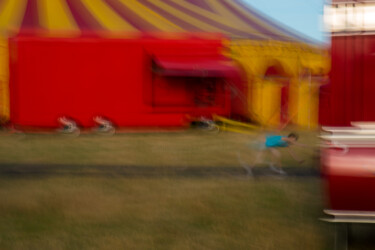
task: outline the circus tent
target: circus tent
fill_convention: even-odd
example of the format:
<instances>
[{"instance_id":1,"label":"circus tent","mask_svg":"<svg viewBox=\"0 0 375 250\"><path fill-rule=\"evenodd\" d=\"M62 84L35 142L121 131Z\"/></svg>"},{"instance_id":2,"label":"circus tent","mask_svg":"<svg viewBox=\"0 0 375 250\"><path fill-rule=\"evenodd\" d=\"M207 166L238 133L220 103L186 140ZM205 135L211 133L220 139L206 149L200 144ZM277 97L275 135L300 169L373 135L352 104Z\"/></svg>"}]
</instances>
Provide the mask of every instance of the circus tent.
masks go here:
<instances>
[{"instance_id":1,"label":"circus tent","mask_svg":"<svg viewBox=\"0 0 375 250\"><path fill-rule=\"evenodd\" d=\"M295 122L302 125L316 123L311 116L311 108L307 115L304 106L315 106L313 98L302 98L307 89L318 88L311 85L311 76L317 76L324 75L327 70L327 58L325 51L313 44L313 42L273 22L259 14L241 0L0 0L0 34L2 38L0 42L0 77L1 105L0 110L1 114L7 114L7 84L8 80L7 55L7 38L18 33L36 32L41 35L64 36L74 36L86 33L107 34L136 35L140 32L150 32L160 35L189 32L207 33L205 32L224 33L228 38L228 54L239 63L246 72L250 88L245 94L247 99L252 101L246 104L250 117L261 123L276 123L280 120L282 84L274 77L269 77L269 69L274 70L276 75L286 78L290 85L289 92L288 113L295 114L289 117ZM305 72L309 72L307 78Z\"/></svg>"}]
</instances>

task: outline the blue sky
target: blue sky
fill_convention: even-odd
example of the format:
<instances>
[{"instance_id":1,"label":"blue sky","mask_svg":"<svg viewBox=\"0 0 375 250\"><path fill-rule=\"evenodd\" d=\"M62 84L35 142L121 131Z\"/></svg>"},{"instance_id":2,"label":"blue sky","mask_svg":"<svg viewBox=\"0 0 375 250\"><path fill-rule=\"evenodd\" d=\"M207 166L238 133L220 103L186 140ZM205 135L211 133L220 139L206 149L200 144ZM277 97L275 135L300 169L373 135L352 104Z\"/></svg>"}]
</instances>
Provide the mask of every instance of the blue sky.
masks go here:
<instances>
[{"instance_id":1,"label":"blue sky","mask_svg":"<svg viewBox=\"0 0 375 250\"><path fill-rule=\"evenodd\" d=\"M323 31L323 23L322 19L324 0L242 0L248 3L255 9L277 21L281 22L285 26L289 27L306 36L321 42L327 43L329 41Z\"/></svg>"}]
</instances>

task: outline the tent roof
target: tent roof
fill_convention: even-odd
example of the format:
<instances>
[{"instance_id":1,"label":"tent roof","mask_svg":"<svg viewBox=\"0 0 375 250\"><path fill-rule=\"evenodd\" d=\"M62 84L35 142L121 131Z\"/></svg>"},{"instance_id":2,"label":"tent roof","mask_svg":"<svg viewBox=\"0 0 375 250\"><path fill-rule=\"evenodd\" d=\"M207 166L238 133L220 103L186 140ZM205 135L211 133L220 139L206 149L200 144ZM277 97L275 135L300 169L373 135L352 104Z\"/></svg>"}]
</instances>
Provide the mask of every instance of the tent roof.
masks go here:
<instances>
[{"instance_id":1,"label":"tent roof","mask_svg":"<svg viewBox=\"0 0 375 250\"><path fill-rule=\"evenodd\" d=\"M137 32L208 32L223 33L232 38L244 39L290 41L297 42L314 43L309 40L287 30L262 16L240 0L0 0L0 32L7 34L10 31L40 30L53 31L90 31Z\"/></svg>"}]
</instances>

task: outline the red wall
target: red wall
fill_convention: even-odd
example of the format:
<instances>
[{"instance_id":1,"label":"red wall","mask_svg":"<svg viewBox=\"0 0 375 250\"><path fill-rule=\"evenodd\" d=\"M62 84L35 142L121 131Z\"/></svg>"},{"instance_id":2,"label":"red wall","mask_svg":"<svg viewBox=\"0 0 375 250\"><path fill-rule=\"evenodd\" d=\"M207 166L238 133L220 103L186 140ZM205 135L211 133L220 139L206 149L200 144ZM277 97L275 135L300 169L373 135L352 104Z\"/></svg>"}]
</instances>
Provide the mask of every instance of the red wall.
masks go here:
<instances>
[{"instance_id":1,"label":"red wall","mask_svg":"<svg viewBox=\"0 0 375 250\"><path fill-rule=\"evenodd\" d=\"M193 91L203 91L203 86L198 86L194 89L187 85L192 80L166 78L153 76L151 68L151 57L156 56L172 55L179 57L218 59L223 57L221 51L223 46L221 38L207 40L194 37L187 39L158 39L150 38L128 39L78 38L53 38L18 37L10 39L10 74L11 122L16 125L53 127L57 127L57 118L61 116L67 116L76 120L81 126L89 127L94 125L92 119L97 114L108 118L119 126L176 126L183 125L187 114L194 115L215 114L228 115L230 111L230 104L229 91L224 85L222 80L217 79L217 101L210 107L197 106L192 101L191 95Z\"/></svg>"},{"instance_id":2,"label":"red wall","mask_svg":"<svg viewBox=\"0 0 375 250\"><path fill-rule=\"evenodd\" d=\"M330 85L322 88L320 106L320 124L328 126L349 126L351 121L375 121L375 35L363 35L361 36L340 36L332 37L332 49L331 53L332 59L332 66L330 74Z\"/></svg>"}]
</instances>

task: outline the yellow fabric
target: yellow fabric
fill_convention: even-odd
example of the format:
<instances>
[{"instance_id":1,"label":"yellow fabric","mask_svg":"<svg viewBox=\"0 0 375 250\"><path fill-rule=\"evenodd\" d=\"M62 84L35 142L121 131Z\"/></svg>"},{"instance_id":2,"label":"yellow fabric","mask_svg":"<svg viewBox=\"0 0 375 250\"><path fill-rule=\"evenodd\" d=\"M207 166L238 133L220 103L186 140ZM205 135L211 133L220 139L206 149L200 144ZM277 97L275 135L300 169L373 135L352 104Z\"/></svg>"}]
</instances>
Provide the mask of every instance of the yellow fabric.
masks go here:
<instances>
[{"instance_id":1,"label":"yellow fabric","mask_svg":"<svg viewBox=\"0 0 375 250\"><path fill-rule=\"evenodd\" d=\"M302 127L309 128L313 129L317 127L318 121L319 93L319 83L310 82L306 80L301 80L298 95L299 96L298 103L298 115L296 123Z\"/></svg>"},{"instance_id":2,"label":"yellow fabric","mask_svg":"<svg viewBox=\"0 0 375 250\"><path fill-rule=\"evenodd\" d=\"M300 100L299 94L299 90L300 84L299 86L300 79L297 77L295 77L291 79L289 87L289 95L288 110L292 124L298 124L298 119L299 105L298 101Z\"/></svg>"},{"instance_id":3,"label":"yellow fabric","mask_svg":"<svg viewBox=\"0 0 375 250\"><path fill-rule=\"evenodd\" d=\"M251 91L251 97L250 102L248 107L251 111L252 116L251 118L256 120L263 125L270 126L279 126L280 114L281 90L281 84L276 83L272 81L266 80L259 80L258 82L253 84Z\"/></svg>"},{"instance_id":4,"label":"yellow fabric","mask_svg":"<svg viewBox=\"0 0 375 250\"><path fill-rule=\"evenodd\" d=\"M0 37L0 123L5 121L9 119L9 96L8 81L9 77L8 62L8 46L7 39Z\"/></svg>"},{"instance_id":5,"label":"yellow fabric","mask_svg":"<svg viewBox=\"0 0 375 250\"><path fill-rule=\"evenodd\" d=\"M179 18L192 25L196 27L207 31L216 32L222 32L220 29L201 21L175 8L174 8L166 3L163 2L158 0L150 0L150 2L156 5L171 15L176 16L174 17Z\"/></svg>"},{"instance_id":6,"label":"yellow fabric","mask_svg":"<svg viewBox=\"0 0 375 250\"><path fill-rule=\"evenodd\" d=\"M113 31L124 31L133 32L138 30L135 28L130 24L122 18L114 11L103 1L99 0L82 0L82 2L85 6L91 13L99 22L102 26L108 30Z\"/></svg>"},{"instance_id":7,"label":"yellow fabric","mask_svg":"<svg viewBox=\"0 0 375 250\"><path fill-rule=\"evenodd\" d=\"M183 31L183 29L171 22L167 19L161 16L155 12L140 3L136 0L120 0L120 2L132 11L142 18L146 20L153 25L158 29L161 31Z\"/></svg>"},{"instance_id":8,"label":"yellow fabric","mask_svg":"<svg viewBox=\"0 0 375 250\"><path fill-rule=\"evenodd\" d=\"M13 31L17 32L21 24L26 9L27 1L28 0L6 0L1 4L0 5L0 35L2 32L4 36L6 34L5 33L9 31Z\"/></svg>"},{"instance_id":9,"label":"yellow fabric","mask_svg":"<svg viewBox=\"0 0 375 250\"><path fill-rule=\"evenodd\" d=\"M39 21L42 26L49 30L60 31L77 31L79 30L75 21L71 13L65 0L40 0L36 3L38 4L39 17Z\"/></svg>"}]
</instances>

